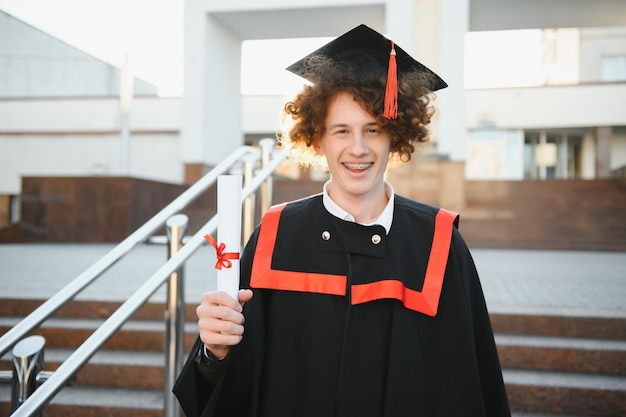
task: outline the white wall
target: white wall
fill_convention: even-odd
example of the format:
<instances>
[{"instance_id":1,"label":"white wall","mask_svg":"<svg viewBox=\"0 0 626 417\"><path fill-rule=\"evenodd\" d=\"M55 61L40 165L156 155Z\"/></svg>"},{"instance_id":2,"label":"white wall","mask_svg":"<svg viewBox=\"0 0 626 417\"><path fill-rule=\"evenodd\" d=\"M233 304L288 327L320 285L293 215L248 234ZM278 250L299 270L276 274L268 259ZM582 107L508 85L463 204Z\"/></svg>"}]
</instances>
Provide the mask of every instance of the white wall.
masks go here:
<instances>
[{"instance_id":1,"label":"white wall","mask_svg":"<svg viewBox=\"0 0 626 417\"><path fill-rule=\"evenodd\" d=\"M467 108L465 124L468 129L494 128L522 128L527 129L605 126L626 126L626 84L622 84L562 86L558 87L518 88L467 90Z\"/></svg>"},{"instance_id":2,"label":"white wall","mask_svg":"<svg viewBox=\"0 0 626 417\"><path fill-rule=\"evenodd\" d=\"M118 99L0 100L0 194L20 194L22 176L54 175L59 176L121 175L122 170L121 161L120 115ZM183 179L179 134L180 118L180 100L172 98L135 99L131 111L130 176L167 182L180 183Z\"/></svg>"},{"instance_id":3,"label":"white wall","mask_svg":"<svg viewBox=\"0 0 626 417\"><path fill-rule=\"evenodd\" d=\"M0 100L0 194L17 194L20 190L20 175L119 175L121 171L120 113L118 99L113 98L81 99ZM467 92L467 108L466 129L529 129L606 126L626 126L626 84L610 85L576 86L517 89L471 90ZM180 136L181 116L181 100L177 98L135 98L131 113L131 175L143 178L178 183L183 181L183 160ZM249 96L242 99L243 134L272 134L280 124L280 114L284 98L279 96ZM610 168L614 169L626 164L626 133L624 128L615 128ZM593 157L587 165L585 178L593 178Z\"/></svg>"},{"instance_id":4,"label":"white wall","mask_svg":"<svg viewBox=\"0 0 626 417\"><path fill-rule=\"evenodd\" d=\"M46 97L97 96L120 94L120 73L119 69L84 52L0 10L0 98ZM134 89L136 94L156 95L157 87L135 78Z\"/></svg>"},{"instance_id":5,"label":"white wall","mask_svg":"<svg viewBox=\"0 0 626 417\"><path fill-rule=\"evenodd\" d=\"M580 30L580 52L581 56L580 81L584 83L587 82L595 82L601 79L601 60L604 55L626 55L626 27L615 27L613 28L585 28Z\"/></svg>"}]
</instances>

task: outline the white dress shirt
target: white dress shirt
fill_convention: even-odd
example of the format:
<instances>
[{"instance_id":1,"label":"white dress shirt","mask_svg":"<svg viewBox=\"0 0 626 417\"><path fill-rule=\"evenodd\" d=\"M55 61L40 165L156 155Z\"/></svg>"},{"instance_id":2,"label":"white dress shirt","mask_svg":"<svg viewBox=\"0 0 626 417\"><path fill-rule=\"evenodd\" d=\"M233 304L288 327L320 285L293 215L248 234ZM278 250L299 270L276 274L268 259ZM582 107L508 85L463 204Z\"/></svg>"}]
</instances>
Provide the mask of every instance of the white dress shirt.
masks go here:
<instances>
[{"instance_id":1,"label":"white dress shirt","mask_svg":"<svg viewBox=\"0 0 626 417\"><path fill-rule=\"evenodd\" d=\"M385 192L388 198L388 203L377 219L367 223L360 223L367 226L372 225L379 225L383 226L388 234L392 224L393 219L394 199L394 191L392 185L386 181L384 182ZM346 221L355 222L355 218L349 213L342 208L335 202L331 198L327 190L327 188L331 180L329 180L324 184L323 191L323 204L327 211L334 216Z\"/></svg>"}]
</instances>

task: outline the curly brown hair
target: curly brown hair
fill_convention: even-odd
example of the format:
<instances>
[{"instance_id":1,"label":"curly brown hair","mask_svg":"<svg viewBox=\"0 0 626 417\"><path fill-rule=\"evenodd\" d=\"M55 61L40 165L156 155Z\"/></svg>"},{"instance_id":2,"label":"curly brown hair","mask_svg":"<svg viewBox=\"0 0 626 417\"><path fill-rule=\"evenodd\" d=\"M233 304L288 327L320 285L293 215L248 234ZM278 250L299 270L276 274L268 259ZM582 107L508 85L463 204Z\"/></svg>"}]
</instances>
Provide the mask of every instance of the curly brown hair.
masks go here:
<instances>
[{"instance_id":1,"label":"curly brown hair","mask_svg":"<svg viewBox=\"0 0 626 417\"><path fill-rule=\"evenodd\" d=\"M307 79L316 81L315 85L306 85L295 98L284 105L283 120L290 117L293 124L287 135L279 133L278 138L282 145L289 144L294 151L301 153L300 158L304 164L308 163L306 153L314 153L311 145L325 134L325 123L329 103L338 93L350 93L364 109L376 118L382 131L391 138L391 155L403 161L409 161L417 143L426 143L429 139L429 132L427 127L435 111L430 104L432 98L430 90L424 86L429 85L429 75L417 72L398 74L398 114L396 119L388 119L383 116L384 100L387 78L355 76L350 68L323 57L315 57L307 62Z\"/></svg>"}]
</instances>

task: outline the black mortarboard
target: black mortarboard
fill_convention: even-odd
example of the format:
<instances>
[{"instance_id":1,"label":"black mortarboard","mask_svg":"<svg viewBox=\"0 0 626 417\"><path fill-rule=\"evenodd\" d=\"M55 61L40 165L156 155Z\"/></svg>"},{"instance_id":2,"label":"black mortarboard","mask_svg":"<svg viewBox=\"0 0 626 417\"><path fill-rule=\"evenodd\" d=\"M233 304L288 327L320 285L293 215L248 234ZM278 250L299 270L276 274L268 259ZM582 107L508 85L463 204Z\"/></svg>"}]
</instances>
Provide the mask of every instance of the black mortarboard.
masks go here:
<instances>
[{"instance_id":1,"label":"black mortarboard","mask_svg":"<svg viewBox=\"0 0 626 417\"><path fill-rule=\"evenodd\" d=\"M349 64L353 74L360 78L376 76L381 77L387 77L387 90L385 104L385 117L395 118L397 114L397 73L416 72L425 73L431 75L431 80L426 87L433 91L447 87L446 82L428 68L413 58L393 42L374 30L362 24L335 39L286 68L290 72L303 77L316 84L316 79L311 79L307 72L307 63L312 56L325 56L337 62Z\"/></svg>"}]
</instances>

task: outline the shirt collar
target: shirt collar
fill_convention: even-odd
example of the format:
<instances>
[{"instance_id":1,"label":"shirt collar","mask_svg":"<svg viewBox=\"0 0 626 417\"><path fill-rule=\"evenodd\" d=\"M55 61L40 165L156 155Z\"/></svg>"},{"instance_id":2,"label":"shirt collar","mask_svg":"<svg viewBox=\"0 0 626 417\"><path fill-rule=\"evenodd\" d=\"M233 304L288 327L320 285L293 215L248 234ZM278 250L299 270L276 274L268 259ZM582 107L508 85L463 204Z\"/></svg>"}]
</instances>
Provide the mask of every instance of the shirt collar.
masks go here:
<instances>
[{"instance_id":1,"label":"shirt collar","mask_svg":"<svg viewBox=\"0 0 626 417\"><path fill-rule=\"evenodd\" d=\"M360 223L366 226L375 225L379 225L383 226L388 234L392 224L393 219L394 197L395 194L392 185L386 181L384 182L385 192L388 198L388 202L384 209L381 213L379 217L371 222L365 223ZM348 221L355 222L355 218L349 213L342 208L335 202L332 199L327 191L327 187L331 181L329 180L324 184L323 191L323 204L327 211L334 216L343 220Z\"/></svg>"}]
</instances>

